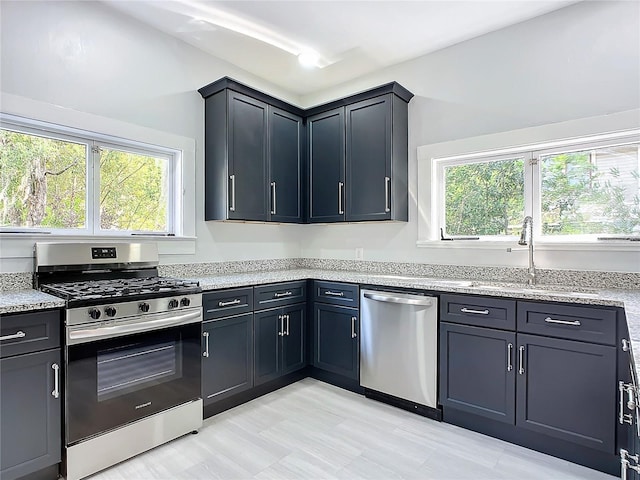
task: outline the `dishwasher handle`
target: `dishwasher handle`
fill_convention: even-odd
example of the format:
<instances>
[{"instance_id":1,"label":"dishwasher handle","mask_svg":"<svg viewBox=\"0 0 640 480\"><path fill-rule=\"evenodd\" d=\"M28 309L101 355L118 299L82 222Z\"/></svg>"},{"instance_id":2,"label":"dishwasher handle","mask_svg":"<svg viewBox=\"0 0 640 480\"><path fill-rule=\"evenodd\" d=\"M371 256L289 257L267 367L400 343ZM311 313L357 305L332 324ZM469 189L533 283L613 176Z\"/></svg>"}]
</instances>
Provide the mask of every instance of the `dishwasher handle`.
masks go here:
<instances>
[{"instance_id":1,"label":"dishwasher handle","mask_svg":"<svg viewBox=\"0 0 640 480\"><path fill-rule=\"evenodd\" d=\"M363 292L363 296L368 299L381 302L403 304L419 306L433 306L434 304L435 297L430 297L418 295L403 294L399 294L384 292L378 292L369 291Z\"/></svg>"}]
</instances>

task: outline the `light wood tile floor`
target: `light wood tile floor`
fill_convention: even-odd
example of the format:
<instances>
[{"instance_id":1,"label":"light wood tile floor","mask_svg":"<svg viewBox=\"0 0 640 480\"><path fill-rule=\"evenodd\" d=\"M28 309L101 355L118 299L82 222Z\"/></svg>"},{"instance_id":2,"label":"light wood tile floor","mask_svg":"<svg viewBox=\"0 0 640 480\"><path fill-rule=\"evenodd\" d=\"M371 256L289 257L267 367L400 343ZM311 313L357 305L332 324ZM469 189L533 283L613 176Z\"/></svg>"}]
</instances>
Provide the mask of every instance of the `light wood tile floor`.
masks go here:
<instances>
[{"instance_id":1,"label":"light wood tile floor","mask_svg":"<svg viewBox=\"0 0 640 480\"><path fill-rule=\"evenodd\" d=\"M433 421L312 379L306 379L206 420L198 435L188 435L92 476L90 480L275 479L344 479L497 480L511 479L518 480L613 480L614 477L549 456L450 425Z\"/></svg>"}]
</instances>

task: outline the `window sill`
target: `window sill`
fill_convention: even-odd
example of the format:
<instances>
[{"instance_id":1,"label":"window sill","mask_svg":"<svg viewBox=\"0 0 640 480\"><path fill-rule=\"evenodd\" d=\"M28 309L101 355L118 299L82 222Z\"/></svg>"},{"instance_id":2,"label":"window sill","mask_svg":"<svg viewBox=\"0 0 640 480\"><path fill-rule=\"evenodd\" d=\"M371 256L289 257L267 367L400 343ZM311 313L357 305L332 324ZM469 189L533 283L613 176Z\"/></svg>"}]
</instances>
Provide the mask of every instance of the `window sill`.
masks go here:
<instances>
[{"instance_id":1,"label":"window sill","mask_svg":"<svg viewBox=\"0 0 640 480\"><path fill-rule=\"evenodd\" d=\"M195 254L196 248L196 236L168 236L146 235L76 235L33 233L0 233L0 240L3 259L14 258L26 258L33 257L34 242L81 242L99 244L133 242L157 242L159 255L188 255Z\"/></svg>"},{"instance_id":2,"label":"window sill","mask_svg":"<svg viewBox=\"0 0 640 480\"><path fill-rule=\"evenodd\" d=\"M619 242L613 241L599 242L595 241L575 242L561 242L537 241L534 245L535 251L636 251L640 252L640 242L620 241ZM514 251L527 250L528 246L519 246L516 241L504 240L499 241L495 240L456 240L452 241L432 240L418 240L415 246L419 248L444 249L477 249L498 251L510 248Z\"/></svg>"}]
</instances>

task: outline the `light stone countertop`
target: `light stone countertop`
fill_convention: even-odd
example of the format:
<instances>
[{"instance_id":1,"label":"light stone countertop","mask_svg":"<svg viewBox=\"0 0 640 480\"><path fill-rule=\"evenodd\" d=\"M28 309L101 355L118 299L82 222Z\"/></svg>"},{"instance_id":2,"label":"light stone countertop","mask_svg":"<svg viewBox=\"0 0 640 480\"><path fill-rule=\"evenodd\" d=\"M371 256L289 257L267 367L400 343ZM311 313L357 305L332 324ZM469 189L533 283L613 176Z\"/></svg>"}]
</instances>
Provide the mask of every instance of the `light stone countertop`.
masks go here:
<instances>
[{"instance_id":1,"label":"light stone countertop","mask_svg":"<svg viewBox=\"0 0 640 480\"><path fill-rule=\"evenodd\" d=\"M56 308L62 308L66 305L63 299L32 289L22 289L24 290L6 291L0 292L0 315L3 314L36 310L42 310Z\"/></svg>"},{"instance_id":2,"label":"light stone countertop","mask_svg":"<svg viewBox=\"0 0 640 480\"><path fill-rule=\"evenodd\" d=\"M540 285L530 286L514 283L472 280L440 279L436 278L315 269L292 269L228 274L218 274L192 278L185 274L185 278L199 281L203 291L308 279L313 279L437 291L444 292L515 298L519 299L621 307L625 309L630 338L635 358L635 365L640 365L640 289L632 290L612 290L556 285ZM0 293L0 314L64 307L65 302L59 298L34 290L5 291Z\"/></svg>"}]
</instances>

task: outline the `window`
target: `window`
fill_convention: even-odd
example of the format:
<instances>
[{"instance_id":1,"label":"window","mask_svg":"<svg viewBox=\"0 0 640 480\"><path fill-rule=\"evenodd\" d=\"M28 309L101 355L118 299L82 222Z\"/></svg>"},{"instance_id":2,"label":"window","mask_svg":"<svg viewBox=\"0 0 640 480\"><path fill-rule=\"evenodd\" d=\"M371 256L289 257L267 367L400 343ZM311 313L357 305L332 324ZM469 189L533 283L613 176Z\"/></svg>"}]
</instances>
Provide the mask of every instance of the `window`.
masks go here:
<instances>
[{"instance_id":1,"label":"window","mask_svg":"<svg viewBox=\"0 0 640 480\"><path fill-rule=\"evenodd\" d=\"M554 241L607 240L636 240L640 238L640 138L635 134L606 139L594 137L550 144L508 149L497 151L465 156L434 159L436 220L442 238L497 239L519 235L524 216L532 215L534 219L534 233L543 240Z\"/></svg>"},{"instance_id":2,"label":"window","mask_svg":"<svg viewBox=\"0 0 640 480\"><path fill-rule=\"evenodd\" d=\"M3 118L0 127L0 232L45 232L63 234L109 235L136 234L171 235L179 234L179 206L180 152L173 150L34 121Z\"/></svg>"}]
</instances>

